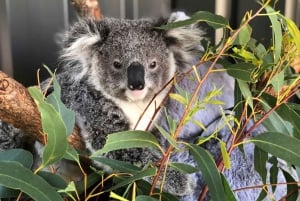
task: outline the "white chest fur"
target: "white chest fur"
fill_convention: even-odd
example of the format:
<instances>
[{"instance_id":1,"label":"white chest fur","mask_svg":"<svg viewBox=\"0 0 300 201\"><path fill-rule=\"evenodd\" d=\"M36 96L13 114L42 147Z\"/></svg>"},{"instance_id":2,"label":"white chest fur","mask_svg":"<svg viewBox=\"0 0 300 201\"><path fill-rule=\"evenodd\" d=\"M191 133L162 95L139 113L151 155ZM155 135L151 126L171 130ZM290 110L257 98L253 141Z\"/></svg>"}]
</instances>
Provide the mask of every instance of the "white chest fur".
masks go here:
<instances>
[{"instance_id":1,"label":"white chest fur","mask_svg":"<svg viewBox=\"0 0 300 201\"><path fill-rule=\"evenodd\" d=\"M120 100L117 101L117 105L121 108L128 119L130 123L130 129L133 130L146 130L148 127L148 125L152 125L153 122L158 118L159 114L160 113L155 113L157 109L160 105L164 99L165 95L165 93L160 93L151 103L149 106L149 102L145 102L141 101L135 102L120 101Z\"/></svg>"}]
</instances>

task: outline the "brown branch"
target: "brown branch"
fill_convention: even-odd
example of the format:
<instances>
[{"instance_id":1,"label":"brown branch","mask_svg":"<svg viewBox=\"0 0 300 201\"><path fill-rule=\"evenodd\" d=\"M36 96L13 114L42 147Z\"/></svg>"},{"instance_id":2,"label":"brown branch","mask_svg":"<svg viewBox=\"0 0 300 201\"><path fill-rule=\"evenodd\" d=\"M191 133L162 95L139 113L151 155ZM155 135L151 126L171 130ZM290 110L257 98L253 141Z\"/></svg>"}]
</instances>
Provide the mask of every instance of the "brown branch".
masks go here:
<instances>
[{"instance_id":1,"label":"brown branch","mask_svg":"<svg viewBox=\"0 0 300 201\"><path fill-rule=\"evenodd\" d=\"M0 72L0 119L3 121L13 125L14 127L18 128L24 132L24 134L44 144L44 135L42 135L42 126L41 121L40 114L36 105L34 101L25 87L1 71ZM72 133L68 139L69 143L76 149L83 150L85 147L80 136L80 131L78 127L75 127Z\"/></svg>"},{"instance_id":2,"label":"brown branch","mask_svg":"<svg viewBox=\"0 0 300 201\"><path fill-rule=\"evenodd\" d=\"M101 12L99 4L97 0L71 0L71 2L76 10L80 17L85 18L91 18L96 20L100 20L104 17L103 16Z\"/></svg>"}]
</instances>

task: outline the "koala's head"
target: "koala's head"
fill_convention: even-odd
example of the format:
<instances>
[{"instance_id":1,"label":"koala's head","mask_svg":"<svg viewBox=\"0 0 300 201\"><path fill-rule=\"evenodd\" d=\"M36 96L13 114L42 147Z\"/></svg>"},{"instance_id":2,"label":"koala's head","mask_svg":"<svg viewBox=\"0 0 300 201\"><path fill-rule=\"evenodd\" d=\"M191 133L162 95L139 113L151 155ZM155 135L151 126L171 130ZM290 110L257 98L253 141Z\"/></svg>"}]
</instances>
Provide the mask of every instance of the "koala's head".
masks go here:
<instances>
[{"instance_id":1,"label":"koala's head","mask_svg":"<svg viewBox=\"0 0 300 201\"><path fill-rule=\"evenodd\" d=\"M175 74L177 70L182 71L191 66L199 54L199 48L201 33L199 29L195 26L191 26L176 28L169 30L155 29L158 27L169 22L178 20L178 14L173 14L169 19L163 20L152 20L148 19L134 20L129 20L106 18L100 21L82 20L74 25L67 34L64 42L65 46L63 54L63 59L67 61L67 70L72 73L75 80L79 80L83 78L87 78L90 84L110 97L128 101L142 101L151 99Z\"/></svg>"}]
</instances>

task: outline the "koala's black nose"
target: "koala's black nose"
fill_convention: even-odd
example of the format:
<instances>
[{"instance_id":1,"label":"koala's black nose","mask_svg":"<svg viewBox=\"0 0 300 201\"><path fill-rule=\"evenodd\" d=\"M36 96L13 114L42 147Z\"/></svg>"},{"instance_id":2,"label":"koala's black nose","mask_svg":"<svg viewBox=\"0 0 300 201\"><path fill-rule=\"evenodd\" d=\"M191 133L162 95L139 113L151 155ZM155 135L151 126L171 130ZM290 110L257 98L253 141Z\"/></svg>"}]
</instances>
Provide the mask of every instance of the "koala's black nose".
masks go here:
<instances>
[{"instance_id":1,"label":"koala's black nose","mask_svg":"<svg viewBox=\"0 0 300 201\"><path fill-rule=\"evenodd\" d=\"M134 62L132 63L131 63L127 70L128 86L129 89L132 90L140 90L144 89L145 83L144 77L145 75L144 66L138 62Z\"/></svg>"}]
</instances>

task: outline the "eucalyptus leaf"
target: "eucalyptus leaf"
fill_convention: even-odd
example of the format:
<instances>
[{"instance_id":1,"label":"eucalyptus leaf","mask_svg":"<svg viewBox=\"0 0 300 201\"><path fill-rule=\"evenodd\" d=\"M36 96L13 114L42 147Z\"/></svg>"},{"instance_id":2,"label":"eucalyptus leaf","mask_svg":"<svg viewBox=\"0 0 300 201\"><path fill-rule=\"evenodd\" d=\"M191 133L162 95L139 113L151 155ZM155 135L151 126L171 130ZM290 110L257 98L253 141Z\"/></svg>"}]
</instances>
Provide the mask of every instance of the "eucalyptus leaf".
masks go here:
<instances>
[{"instance_id":1,"label":"eucalyptus leaf","mask_svg":"<svg viewBox=\"0 0 300 201\"><path fill-rule=\"evenodd\" d=\"M251 26L248 24L242 28L238 35L238 40L240 45L242 46L246 46L250 39L251 38L252 30Z\"/></svg>"},{"instance_id":2,"label":"eucalyptus leaf","mask_svg":"<svg viewBox=\"0 0 300 201\"><path fill-rule=\"evenodd\" d=\"M55 189L39 176L34 174L28 169L23 166L19 163L16 162L0 161L0 184L13 189L18 189L25 193L35 200L51 201L55 200L56 201L63 201L62 197L55 191Z\"/></svg>"},{"instance_id":3,"label":"eucalyptus leaf","mask_svg":"<svg viewBox=\"0 0 300 201\"><path fill-rule=\"evenodd\" d=\"M268 159L268 153L260 149L259 147L255 146L254 151L254 168L260 175L264 184L266 184L267 172L266 163Z\"/></svg>"},{"instance_id":4,"label":"eucalyptus leaf","mask_svg":"<svg viewBox=\"0 0 300 201\"><path fill-rule=\"evenodd\" d=\"M237 79L237 82L241 92L245 100L247 100L249 105L251 108L252 110L253 108L253 100L252 93L251 93L249 85L244 81Z\"/></svg>"},{"instance_id":5,"label":"eucalyptus leaf","mask_svg":"<svg viewBox=\"0 0 300 201\"><path fill-rule=\"evenodd\" d=\"M130 184L135 181L138 180L142 179L146 177L150 177L155 175L156 173L156 168L150 168L146 169L136 173L133 175L116 184L116 185L112 187L105 191L107 192L112 191L119 188L127 185Z\"/></svg>"},{"instance_id":6,"label":"eucalyptus leaf","mask_svg":"<svg viewBox=\"0 0 300 201\"><path fill-rule=\"evenodd\" d=\"M286 199L286 201L294 201L299 199L297 199L298 197L298 193L299 189L297 183L293 177L287 172L283 170L282 171L287 183L287 194L289 195Z\"/></svg>"},{"instance_id":7,"label":"eucalyptus leaf","mask_svg":"<svg viewBox=\"0 0 300 201\"><path fill-rule=\"evenodd\" d=\"M161 126L155 125L155 126L163 137L166 139L167 139L167 140L172 146L178 150L180 150L179 146L177 144L176 140L173 138L172 137L170 133L169 133L163 128Z\"/></svg>"},{"instance_id":8,"label":"eucalyptus leaf","mask_svg":"<svg viewBox=\"0 0 300 201\"><path fill-rule=\"evenodd\" d=\"M33 163L33 156L30 152L23 149L12 149L10 150L0 151L0 161L13 161L18 162L23 165L23 166L27 168L31 168L31 167Z\"/></svg>"},{"instance_id":9,"label":"eucalyptus leaf","mask_svg":"<svg viewBox=\"0 0 300 201\"><path fill-rule=\"evenodd\" d=\"M154 198L149 196L143 195L138 196L136 197L136 201L156 201L158 200Z\"/></svg>"},{"instance_id":10,"label":"eucalyptus leaf","mask_svg":"<svg viewBox=\"0 0 300 201\"><path fill-rule=\"evenodd\" d=\"M224 189L222 183L221 177L213 159L211 155L204 149L198 146L193 144L188 145L193 156L198 166L198 167L202 173L204 180L206 183L210 192L211 197L212 201L221 201L226 200L225 197Z\"/></svg>"},{"instance_id":11,"label":"eucalyptus leaf","mask_svg":"<svg viewBox=\"0 0 300 201\"><path fill-rule=\"evenodd\" d=\"M225 177L222 173L220 173L222 181L222 185L223 183L226 199L224 200L229 201L237 201L237 200L228 182Z\"/></svg>"},{"instance_id":12,"label":"eucalyptus leaf","mask_svg":"<svg viewBox=\"0 0 300 201\"><path fill-rule=\"evenodd\" d=\"M188 164L182 163L173 162L168 164L172 169L182 172L186 174L191 174L199 171L194 167Z\"/></svg>"},{"instance_id":13,"label":"eucalyptus leaf","mask_svg":"<svg viewBox=\"0 0 300 201\"><path fill-rule=\"evenodd\" d=\"M67 130L67 134L71 134L73 130L75 123L75 112L67 108L61 100L61 89L59 84L55 76L48 67L44 65L44 67L52 77L53 81L53 92L46 98L46 102L51 103L49 104L53 105L57 112L61 115L62 119L63 120Z\"/></svg>"},{"instance_id":14,"label":"eucalyptus leaf","mask_svg":"<svg viewBox=\"0 0 300 201\"><path fill-rule=\"evenodd\" d=\"M63 178L56 174L50 173L52 172L39 171L38 174L40 176L52 186L57 189L62 189L67 187L67 183L66 182Z\"/></svg>"},{"instance_id":15,"label":"eucalyptus leaf","mask_svg":"<svg viewBox=\"0 0 300 201\"><path fill-rule=\"evenodd\" d=\"M252 142L261 149L269 153L286 161L299 167L300 167L300 140L294 137L293 137L283 134L275 132L266 132L254 137L249 140Z\"/></svg>"},{"instance_id":16,"label":"eucalyptus leaf","mask_svg":"<svg viewBox=\"0 0 300 201\"><path fill-rule=\"evenodd\" d=\"M112 159L101 157L93 157L90 159L92 159L103 164L110 166L111 168L120 172L129 173L133 174L137 172L142 170L142 168L136 166L126 162Z\"/></svg>"},{"instance_id":17,"label":"eucalyptus leaf","mask_svg":"<svg viewBox=\"0 0 300 201\"><path fill-rule=\"evenodd\" d=\"M277 12L270 6L266 6L265 9L271 22L272 26L273 39L274 51L274 62L276 63L279 61L281 53L282 45L282 31L281 24L278 19L279 15L275 14L273 14Z\"/></svg>"},{"instance_id":18,"label":"eucalyptus leaf","mask_svg":"<svg viewBox=\"0 0 300 201\"><path fill-rule=\"evenodd\" d=\"M300 32L298 27L291 19L285 18L287 27L290 34L291 34L291 38L294 40L297 50L298 53L300 53Z\"/></svg>"},{"instance_id":19,"label":"eucalyptus leaf","mask_svg":"<svg viewBox=\"0 0 300 201\"><path fill-rule=\"evenodd\" d=\"M277 184L278 178L278 174L279 170L278 165L278 161L276 157L272 156L269 160L269 161L272 165L269 171L270 173L270 179L269 179L271 184ZM272 185L272 191L275 192L277 185Z\"/></svg>"},{"instance_id":20,"label":"eucalyptus leaf","mask_svg":"<svg viewBox=\"0 0 300 201\"><path fill-rule=\"evenodd\" d=\"M228 74L232 76L237 79L249 82L253 81L252 80L252 74L256 68L256 66L254 64L250 63L246 63L242 62L242 63L233 64L228 66L224 66L225 69L227 70Z\"/></svg>"},{"instance_id":21,"label":"eucalyptus leaf","mask_svg":"<svg viewBox=\"0 0 300 201\"><path fill-rule=\"evenodd\" d=\"M200 22L204 22L208 24L210 26L215 29L222 28L228 28L229 26L229 21L225 18L219 15L216 15L210 12L206 11L201 11L197 12L190 17L190 19L174 22L157 28L164 29L170 29L185 26Z\"/></svg>"},{"instance_id":22,"label":"eucalyptus leaf","mask_svg":"<svg viewBox=\"0 0 300 201\"><path fill-rule=\"evenodd\" d=\"M40 91L38 87L29 87L28 90L31 95L36 103L41 114L41 117L43 132L47 134L47 143L45 146L43 153L42 164L45 166L52 164L56 162L62 158L66 152L68 147L66 128L62 119L59 113L55 110L53 106L46 102L44 100L42 92Z\"/></svg>"},{"instance_id":23,"label":"eucalyptus leaf","mask_svg":"<svg viewBox=\"0 0 300 201\"><path fill-rule=\"evenodd\" d=\"M226 169L230 169L231 168L231 164L230 157L229 153L227 152L226 143L222 141L220 141L220 145L222 157L223 158L224 166Z\"/></svg>"}]
</instances>

